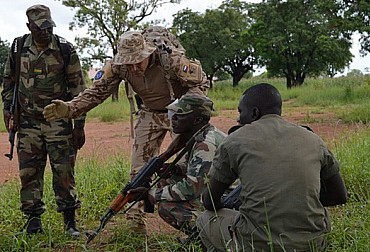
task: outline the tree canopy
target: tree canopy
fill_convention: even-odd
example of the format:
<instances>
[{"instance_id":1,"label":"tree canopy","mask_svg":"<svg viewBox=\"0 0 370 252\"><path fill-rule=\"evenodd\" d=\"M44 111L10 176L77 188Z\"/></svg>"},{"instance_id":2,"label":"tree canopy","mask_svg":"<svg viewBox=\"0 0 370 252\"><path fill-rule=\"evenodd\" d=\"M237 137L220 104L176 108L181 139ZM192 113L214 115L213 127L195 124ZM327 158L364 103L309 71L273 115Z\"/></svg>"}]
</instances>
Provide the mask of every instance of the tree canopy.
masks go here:
<instances>
[{"instance_id":1,"label":"tree canopy","mask_svg":"<svg viewBox=\"0 0 370 252\"><path fill-rule=\"evenodd\" d=\"M346 19L349 21L348 24L351 30L359 32L361 35L360 41L361 47L360 53L364 56L370 53L370 0L337 0L340 5Z\"/></svg>"},{"instance_id":2,"label":"tree canopy","mask_svg":"<svg viewBox=\"0 0 370 252\"><path fill-rule=\"evenodd\" d=\"M351 44L351 32L343 25L346 21L340 14L340 5L332 0L316 0L310 1L290 0L284 1L272 0L268 0L254 6L253 16L255 21L252 29L257 42L255 44L257 53L262 57L268 71L275 75L282 75L286 77L288 88L302 84L307 75L321 75L326 72L328 74L342 70L350 63L352 56L350 52Z\"/></svg>"},{"instance_id":3,"label":"tree canopy","mask_svg":"<svg viewBox=\"0 0 370 252\"><path fill-rule=\"evenodd\" d=\"M4 41L0 39L0 78L1 82L2 82L4 71L5 66L7 59L8 52L10 48L9 49L9 44L6 40Z\"/></svg>"},{"instance_id":4,"label":"tree canopy","mask_svg":"<svg viewBox=\"0 0 370 252\"><path fill-rule=\"evenodd\" d=\"M245 73L253 70L253 66L256 62L256 58L251 41L250 34L248 28L251 24L246 11L246 4L238 0L227 0L217 9L208 10L203 14L189 10L183 10L174 15L173 27L186 50L188 56L196 58L201 61L204 71L207 73L208 79L212 80L217 71L221 70L230 74L233 78L233 86L236 86Z\"/></svg>"},{"instance_id":5,"label":"tree canopy","mask_svg":"<svg viewBox=\"0 0 370 252\"><path fill-rule=\"evenodd\" d=\"M120 36L126 31L138 28L139 24L146 17L150 15L159 7L167 3L177 3L181 0L146 0L136 1L114 0L62 0L62 4L68 7L77 9L73 20L70 24L70 29L72 30L77 27L86 27L88 36L84 37L77 37L76 40L77 45L81 52L87 53L91 57L83 59L87 63L91 63L90 59L103 62L110 52L114 55L117 53L117 43Z\"/></svg>"}]
</instances>

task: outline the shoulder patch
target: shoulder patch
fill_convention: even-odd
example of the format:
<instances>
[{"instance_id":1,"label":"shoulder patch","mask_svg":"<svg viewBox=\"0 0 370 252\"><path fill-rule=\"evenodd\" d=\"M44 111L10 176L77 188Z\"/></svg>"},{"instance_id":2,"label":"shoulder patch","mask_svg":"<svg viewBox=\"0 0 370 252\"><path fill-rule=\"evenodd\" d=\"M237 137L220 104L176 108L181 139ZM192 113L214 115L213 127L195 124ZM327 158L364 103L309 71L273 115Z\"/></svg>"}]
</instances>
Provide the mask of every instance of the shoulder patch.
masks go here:
<instances>
[{"instance_id":1,"label":"shoulder patch","mask_svg":"<svg viewBox=\"0 0 370 252\"><path fill-rule=\"evenodd\" d=\"M104 71L101 70L97 72L94 78L96 80L98 80L103 76L104 72Z\"/></svg>"},{"instance_id":2,"label":"shoulder patch","mask_svg":"<svg viewBox=\"0 0 370 252\"><path fill-rule=\"evenodd\" d=\"M202 69L200 63L197 61L191 60L184 56L182 56L180 62L180 71L179 76L185 79L192 81L200 81L202 78Z\"/></svg>"}]
</instances>

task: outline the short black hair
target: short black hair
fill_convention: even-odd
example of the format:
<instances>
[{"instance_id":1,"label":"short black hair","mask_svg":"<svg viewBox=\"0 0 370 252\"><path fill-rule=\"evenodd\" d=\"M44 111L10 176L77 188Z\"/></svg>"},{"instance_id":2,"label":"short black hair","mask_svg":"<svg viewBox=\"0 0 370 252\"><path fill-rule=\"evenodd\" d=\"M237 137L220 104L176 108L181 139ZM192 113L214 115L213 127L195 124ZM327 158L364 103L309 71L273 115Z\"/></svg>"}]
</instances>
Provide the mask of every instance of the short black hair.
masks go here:
<instances>
[{"instance_id":1,"label":"short black hair","mask_svg":"<svg viewBox=\"0 0 370 252\"><path fill-rule=\"evenodd\" d=\"M279 92L275 87L270 84L266 83L261 83L248 88L243 94L243 98L242 102L245 102L248 107L257 107L263 115L268 114L276 114L281 115L282 101L281 96Z\"/></svg>"}]
</instances>

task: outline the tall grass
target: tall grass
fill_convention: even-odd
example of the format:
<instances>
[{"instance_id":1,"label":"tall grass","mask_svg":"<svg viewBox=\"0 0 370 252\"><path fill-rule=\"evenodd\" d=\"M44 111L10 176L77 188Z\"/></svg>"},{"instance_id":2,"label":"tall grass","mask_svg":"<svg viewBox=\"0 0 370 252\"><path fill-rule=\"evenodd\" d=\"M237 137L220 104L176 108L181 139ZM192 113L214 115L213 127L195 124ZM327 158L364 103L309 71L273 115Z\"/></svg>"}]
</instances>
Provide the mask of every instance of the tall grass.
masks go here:
<instances>
[{"instance_id":1,"label":"tall grass","mask_svg":"<svg viewBox=\"0 0 370 252\"><path fill-rule=\"evenodd\" d=\"M243 92L249 87L259 83L266 82L275 86L281 94L283 101L291 101L288 103L284 104L283 110L288 110L293 107L301 107L315 113L319 112L326 113L330 112L334 113L337 119L341 119L345 122L357 122L368 123L370 118L370 77L366 76L361 78L350 78L346 77L336 78L307 78L302 86L287 90L286 86L285 79L281 78L272 78L268 79L255 77L250 79L243 79L236 88L232 88L231 81L224 81L216 82L213 89L209 90L209 96L214 100L216 113L220 110L227 109L235 110L238 106L239 100Z\"/></svg>"},{"instance_id":2,"label":"tall grass","mask_svg":"<svg viewBox=\"0 0 370 252\"><path fill-rule=\"evenodd\" d=\"M44 226L44 233L33 236L22 236L18 238L12 237L23 225L25 221L19 209L19 181L10 181L0 186L0 238L0 251L136 251L173 251L180 246L175 237L181 233L175 233L169 237L159 234L154 234L146 239L133 233L127 228L123 214L119 214L112 218L104 230L90 245L86 246L86 237L76 240L69 237L64 234L61 214L56 213L56 205L54 201L54 196L51 186L51 174L49 168L46 173L44 200L48 210L41 216ZM370 148L370 132L368 127L362 126L355 132L347 132L338 139L330 143L336 156L341 164L341 172L351 198L346 205L328 208L331 213L333 230L328 236L328 251L370 251L370 243L368 239L369 229L369 212L370 157L368 153ZM76 170L76 178L79 197L82 203L81 208L77 212L78 225L82 233L87 230L94 229L98 226L100 217L106 210L109 204L129 179L129 164L124 156L112 156L103 160L94 154L89 159L78 159ZM198 245L193 245L185 251L201 251Z\"/></svg>"}]
</instances>

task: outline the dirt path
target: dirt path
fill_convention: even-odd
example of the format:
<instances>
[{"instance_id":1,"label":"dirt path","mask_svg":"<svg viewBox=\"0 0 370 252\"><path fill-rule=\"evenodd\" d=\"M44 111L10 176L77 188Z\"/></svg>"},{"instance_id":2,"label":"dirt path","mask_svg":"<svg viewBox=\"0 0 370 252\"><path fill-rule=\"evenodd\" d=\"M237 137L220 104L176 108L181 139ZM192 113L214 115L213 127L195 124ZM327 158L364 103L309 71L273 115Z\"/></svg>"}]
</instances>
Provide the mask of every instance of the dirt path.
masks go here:
<instances>
[{"instance_id":1,"label":"dirt path","mask_svg":"<svg viewBox=\"0 0 370 252\"><path fill-rule=\"evenodd\" d=\"M79 157L86 157L97 153L102 157L111 154L116 154L120 153L129 157L131 150L132 140L130 137L130 127L128 122L110 123L87 123L85 128L86 138L86 143L79 153ZM304 124L310 127L326 141L330 140L339 136L342 131L355 130L356 126L354 125L347 125L333 121L325 123L300 123L306 116L306 114L295 113L294 115L284 116L286 120L299 124ZM13 161L10 161L2 154L9 153L8 133L0 133L0 183L4 183L11 179L18 178L18 169L17 154L15 153ZM222 111L219 116L213 117L212 116L211 123L221 130L227 132L230 127L236 124L236 119L238 115L236 111ZM321 118L325 118L325 121L331 121L327 119L332 117L334 115L326 114L315 114L310 116L317 121L321 121ZM167 147L170 140L171 139L167 136L163 145L162 146L162 152Z\"/></svg>"}]
</instances>

